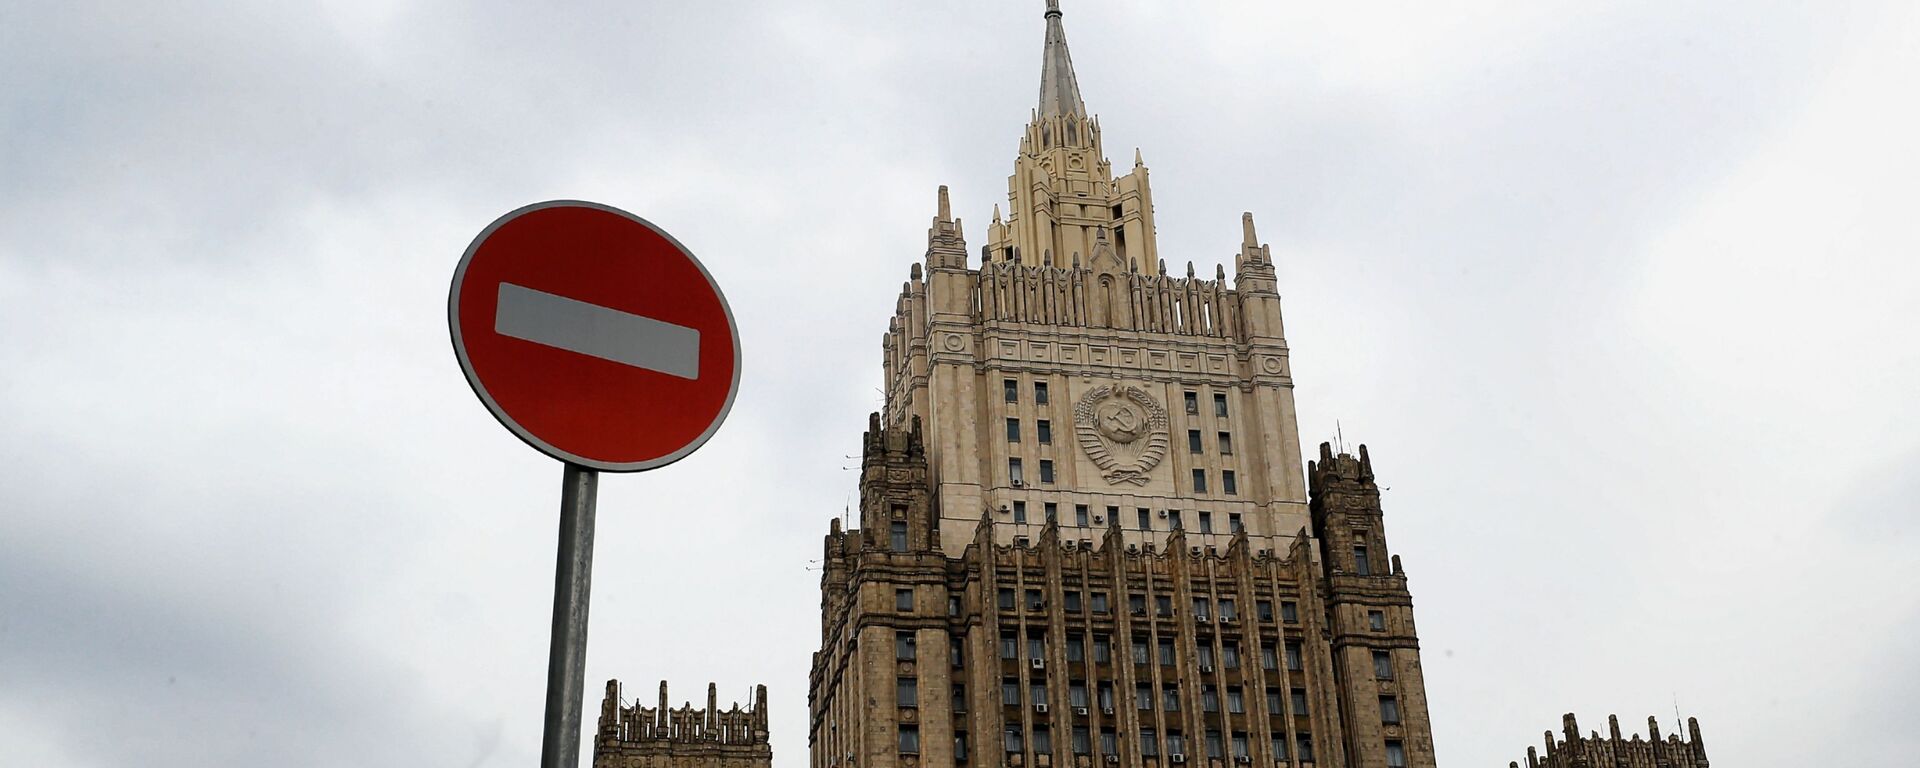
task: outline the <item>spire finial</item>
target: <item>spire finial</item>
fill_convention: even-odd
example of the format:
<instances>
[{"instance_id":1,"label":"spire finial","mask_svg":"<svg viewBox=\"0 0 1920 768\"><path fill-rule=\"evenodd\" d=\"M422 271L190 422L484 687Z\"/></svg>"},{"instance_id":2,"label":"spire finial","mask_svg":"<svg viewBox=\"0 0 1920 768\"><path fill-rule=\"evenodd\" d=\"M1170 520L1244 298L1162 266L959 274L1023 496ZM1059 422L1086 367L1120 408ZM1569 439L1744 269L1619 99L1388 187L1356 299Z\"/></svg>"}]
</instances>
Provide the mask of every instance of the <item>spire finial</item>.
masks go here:
<instances>
[{"instance_id":1,"label":"spire finial","mask_svg":"<svg viewBox=\"0 0 1920 768\"><path fill-rule=\"evenodd\" d=\"M1254 224L1252 212L1244 212L1242 221L1243 225L1243 246L1250 248L1254 248L1259 247Z\"/></svg>"},{"instance_id":2,"label":"spire finial","mask_svg":"<svg viewBox=\"0 0 1920 768\"><path fill-rule=\"evenodd\" d=\"M1086 113L1082 102L1073 70L1057 0L1048 0L1045 14L1046 26L1042 79L1040 90L1038 118L1065 116L1085 117Z\"/></svg>"},{"instance_id":3,"label":"spire finial","mask_svg":"<svg viewBox=\"0 0 1920 768\"><path fill-rule=\"evenodd\" d=\"M951 220L951 215L948 188L945 184L938 187L938 214L937 219L943 222Z\"/></svg>"}]
</instances>

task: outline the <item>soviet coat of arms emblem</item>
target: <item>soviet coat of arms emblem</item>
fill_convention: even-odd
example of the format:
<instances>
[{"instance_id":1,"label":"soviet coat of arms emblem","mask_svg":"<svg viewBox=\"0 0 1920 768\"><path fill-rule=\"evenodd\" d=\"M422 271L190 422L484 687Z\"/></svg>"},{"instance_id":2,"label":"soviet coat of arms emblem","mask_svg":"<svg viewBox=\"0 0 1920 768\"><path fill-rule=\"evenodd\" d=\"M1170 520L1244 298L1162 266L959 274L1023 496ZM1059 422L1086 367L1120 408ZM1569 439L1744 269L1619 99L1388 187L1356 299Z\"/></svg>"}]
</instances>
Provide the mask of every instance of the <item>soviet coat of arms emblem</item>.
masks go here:
<instances>
[{"instance_id":1,"label":"soviet coat of arms emblem","mask_svg":"<svg viewBox=\"0 0 1920 768\"><path fill-rule=\"evenodd\" d=\"M1077 436L1081 448L1110 484L1145 485L1150 471L1164 458L1168 448L1168 419L1164 408L1140 387L1116 383L1093 388L1082 395L1074 409Z\"/></svg>"}]
</instances>

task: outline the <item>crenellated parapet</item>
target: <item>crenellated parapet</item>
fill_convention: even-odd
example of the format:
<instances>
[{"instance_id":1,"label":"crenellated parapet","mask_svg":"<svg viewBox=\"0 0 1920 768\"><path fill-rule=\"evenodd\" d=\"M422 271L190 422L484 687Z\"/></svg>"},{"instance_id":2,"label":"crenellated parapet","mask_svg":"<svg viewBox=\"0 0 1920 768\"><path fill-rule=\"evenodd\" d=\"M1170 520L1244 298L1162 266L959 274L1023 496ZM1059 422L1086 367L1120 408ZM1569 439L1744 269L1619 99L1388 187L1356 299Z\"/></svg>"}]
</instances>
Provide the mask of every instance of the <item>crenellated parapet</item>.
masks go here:
<instances>
[{"instance_id":1,"label":"crenellated parapet","mask_svg":"<svg viewBox=\"0 0 1920 768\"><path fill-rule=\"evenodd\" d=\"M1648 736L1644 740L1638 733L1624 739L1617 717L1609 715L1609 734L1603 737L1597 730L1582 738L1574 713L1563 714L1562 733L1558 739L1553 731L1544 732L1544 754L1529 746L1525 765L1529 768L1708 768L1709 764L1697 721L1691 717L1686 720L1688 735L1684 740L1678 733L1662 739L1656 717L1648 717ZM1511 761L1508 768L1519 768L1520 763Z\"/></svg>"},{"instance_id":2,"label":"crenellated parapet","mask_svg":"<svg viewBox=\"0 0 1920 768\"><path fill-rule=\"evenodd\" d=\"M677 708L669 706L667 682L661 681L656 705L649 707L636 699L631 705L624 702L618 680L608 680L598 725L592 766L596 768L763 768L771 765L766 686L755 686L753 703L745 708L736 702L728 710L719 708L716 686L710 683L704 708L696 708L690 701Z\"/></svg>"}]
</instances>

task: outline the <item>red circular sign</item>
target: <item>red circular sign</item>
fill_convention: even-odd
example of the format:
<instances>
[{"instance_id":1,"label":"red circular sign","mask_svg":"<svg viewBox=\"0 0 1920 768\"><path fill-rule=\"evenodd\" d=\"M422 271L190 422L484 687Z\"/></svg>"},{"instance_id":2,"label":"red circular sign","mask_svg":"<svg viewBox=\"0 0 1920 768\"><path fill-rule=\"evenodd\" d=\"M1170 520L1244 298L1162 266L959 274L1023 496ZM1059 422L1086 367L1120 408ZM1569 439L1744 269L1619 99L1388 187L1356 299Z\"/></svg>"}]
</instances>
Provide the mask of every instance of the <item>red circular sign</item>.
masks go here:
<instances>
[{"instance_id":1,"label":"red circular sign","mask_svg":"<svg viewBox=\"0 0 1920 768\"><path fill-rule=\"evenodd\" d=\"M739 338L726 300L703 266L682 244L644 219L613 207L582 201L549 201L520 208L491 223L469 246L455 272L448 304L454 350L475 393L504 425L532 446L560 460L604 471L638 471L660 467L688 455L713 435L731 407L740 376Z\"/></svg>"}]
</instances>

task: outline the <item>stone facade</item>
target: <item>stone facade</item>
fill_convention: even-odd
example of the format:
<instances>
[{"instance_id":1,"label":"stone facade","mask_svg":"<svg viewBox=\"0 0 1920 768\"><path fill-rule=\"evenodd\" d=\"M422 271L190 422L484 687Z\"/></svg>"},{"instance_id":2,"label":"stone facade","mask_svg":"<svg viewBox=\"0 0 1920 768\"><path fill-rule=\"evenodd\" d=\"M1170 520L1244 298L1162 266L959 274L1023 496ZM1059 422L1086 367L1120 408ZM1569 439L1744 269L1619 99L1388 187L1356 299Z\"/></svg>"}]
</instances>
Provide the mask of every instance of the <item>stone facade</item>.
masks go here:
<instances>
[{"instance_id":1,"label":"stone facade","mask_svg":"<svg viewBox=\"0 0 1920 768\"><path fill-rule=\"evenodd\" d=\"M1623 738L1617 717L1609 715L1609 735L1603 738L1596 730L1583 739L1573 713L1563 715L1563 739L1557 742L1553 731L1545 731L1543 756L1530 746L1527 751L1526 768L1708 768L1709 764L1697 720L1687 718L1688 739L1684 740L1677 734L1662 740L1656 718L1648 717L1648 739L1635 734L1629 739ZM1519 762L1511 762L1508 768L1519 768Z\"/></svg>"},{"instance_id":2,"label":"stone facade","mask_svg":"<svg viewBox=\"0 0 1920 768\"><path fill-rule=\"evenodd\" d=\"M695 709L690 702L677 709L669 708L667 683L660 682L657 707L645 707L637 700L631 705L623 704L619 682L610 680L607 685L594 744L592 768L771 768L771 752L768 736L765 686L757 686L752 707L744 710L737 702L730 710L719 710L716 686L709 684L705 710Z\"/></svg>"},{"instance_id":3,"label":"stone facade","mask_svg":"<svg viewBox=\"0 0 1920 768\"><path fill-rule=\"evenodd\" d=\"M1114 178L1073 75L1058 4L1048 2L1040 105L1021 138L1004 221L997 209L976 268L942 187L923 262L912 265L883 341L884 411L872 416L865 435L857 528L834 523L824 543L821 640L809 682L811 764L816 768L955 766L1434 766L1434 756L1410 592L1398 557L1390 552L1370 458L1321 447L1317 461L1303 462L1273 257L1243 214L1232 282L1220 267L1211 278L1169 275L1157 252L1147 169L1136 151L1133 171Z\"/></svg>"}]
</instances>

